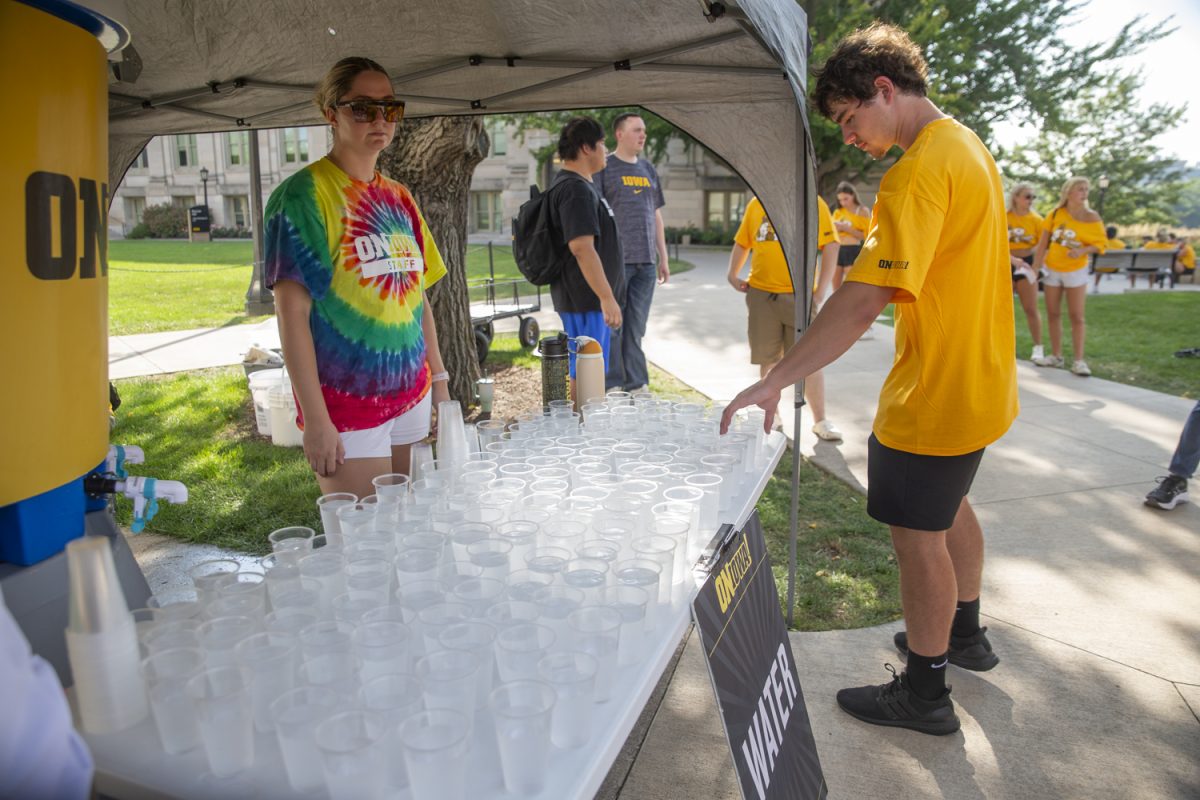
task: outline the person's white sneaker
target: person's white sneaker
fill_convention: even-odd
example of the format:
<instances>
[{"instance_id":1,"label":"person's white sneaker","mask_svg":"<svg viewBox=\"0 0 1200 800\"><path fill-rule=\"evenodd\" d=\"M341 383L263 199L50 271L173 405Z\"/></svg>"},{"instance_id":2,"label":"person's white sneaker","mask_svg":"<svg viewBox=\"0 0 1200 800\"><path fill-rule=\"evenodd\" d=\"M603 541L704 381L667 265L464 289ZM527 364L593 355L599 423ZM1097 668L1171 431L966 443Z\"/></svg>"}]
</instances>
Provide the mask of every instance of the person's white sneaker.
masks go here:
<instances>
[{"instance_id":1,"label":"person's white sneaker","mask_svg":"<svg viewBox=\"0 0 1200 800\"><path fill-rule=\"evenodd\" d=\"M812 431L821 439L825 441L841 441L843 437L841 431L832 423L827 419L819 422L812 427Z\"/></svg>"},{"instance_id":2,"label":"person's white sneaker","mask_svg":"<svg viewBox=\"0 0 1200 800\"><path fill-rule=\"evenodd\" d=\"M1039 358L1033 358L1032 360L1035 365L1041 367L1058 367L1060 368L1064 366L1064 359L1060 356L1051 355L1047 356L1045 355Z\"/></svg>"},{"instance_id":3,"label":"person's white sneaker","mask_svg":"<svg viewBox=\"0 0 1200 800\"><path fill-rule=\"evenodd\" d=\"M1075 360L1070 370L1074 375L1087 377L1091 375L1091 370L1085 361L1081 360Z\"/></svg>"},{"instance_id":4,"label":"person's white sneaker","mask_svg":"<svg viewBox=\"0 0 1200 800\"><path fill-rule=\"evenodd\" d=\"M1044 345L1034 345L1031 352L1030 360L1036 362L1036 360L1044 358Z\"/></svg>"}]
</instances>

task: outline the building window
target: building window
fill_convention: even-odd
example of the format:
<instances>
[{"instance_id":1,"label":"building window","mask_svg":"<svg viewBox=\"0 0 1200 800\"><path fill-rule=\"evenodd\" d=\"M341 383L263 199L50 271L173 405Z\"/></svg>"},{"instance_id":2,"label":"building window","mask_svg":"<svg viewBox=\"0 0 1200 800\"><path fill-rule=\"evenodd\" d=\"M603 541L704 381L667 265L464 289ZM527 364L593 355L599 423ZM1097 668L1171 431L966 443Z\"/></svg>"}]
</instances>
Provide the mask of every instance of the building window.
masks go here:
<instances>
[{"instance_id":1,"label":"building window","mask_svg":"<svg viewBox=\"0 0 1200 800\"><path fill-rule=\"evenodd\" d=\"M143 222L145 209L146 205L145 198L139 197L126 197L124 202L125 204L125 217L126 227L129 228Z\"/></svg>"},{"instance_id":2,"label":"building window","mask_svg":"<svg viewBox=\"0 0 1200 800\"><path fill-rule=\"evenodd\" d=\"M148 154L145 148L143 149L134 160L131 166L132 169L147 169L149 165L148 160Z\"/></svg>"},{"instance_id":3,"label":"building window","mask_svg":"<svg viewBox=\"0 0 1200 800\"><path fill-rule=\"evenodd\" d=\"M304 128L288 128L283 130L284 159L285 163L302 163L309 161L309 153L308 130Z\"/></svg>"},{"instance_id":4,"label":"building window","mask_svg":"<svg viewBox=\"0 0 1200 800\"><path fill-rule=\"evenodd\" d=\"M499 119L489 119L485 124L485 128L490 140L491 146L490 156L502 156L507 154L507 138L506 127L503 121Z\"/></svg>"},{"instance_id":5,"label":"building window","mask_svg":"<svg viewBox=\"0 0 1200 800\"><path fill-rule=\"evenodd\" d=\"M483 231L500 232L502 221L502 204L500 192L470 192L471 214L470 218L471 232Z\"/></svg>"},{"instance_id":6,"label":"building window","mask_svg":"<svg viewBox=\"0 0 1200 800\"><path fill-rule=\"evenodd\" d=\"M171 197L171 205L176 207L189 208L196 205L196 199L194 195L176 195Z\"/></svg>"},{"instance_id":7,"label":"building window","mask_svg":"<svg viewBox=\"0 0 1200 800\"><path fill-rule=\"evenodd\" d=\"M176 165L180 167L194 167L198 165L197 146L196 134L174 135Z\"/></svg>"},{"instance_id":8,"label":"building window","mask_svg":"<svg viewBox=\"0 0 1200 800\"><path fill-rule=\"evenodd\" d=\"M706 195L706 228L712 230L735 230L739 224L743 210L743 191L708 191Z\"/></svg>"},{"instance_id":9,"label":"building window","mask_svg":"<svg viewBox=\"0 0 1200 800\"><path fill-rule=\"evenodd\" d=\"M249 133L245 131L240 132L234 132L226 134L227 140L227 148L228 164L231 166L244 166L249 164Z\"/></svg>"},{"instance_id":10,"label":"building window","mask_svg":"<svg viewBox=\"0 0 1200 800\"><path fill-rule=\"evenodd\" d=\"M228 217L234 228L245 229L250 228L250 213L248 196L232 196L228 198Z\"/></svg>"}]
</instances>

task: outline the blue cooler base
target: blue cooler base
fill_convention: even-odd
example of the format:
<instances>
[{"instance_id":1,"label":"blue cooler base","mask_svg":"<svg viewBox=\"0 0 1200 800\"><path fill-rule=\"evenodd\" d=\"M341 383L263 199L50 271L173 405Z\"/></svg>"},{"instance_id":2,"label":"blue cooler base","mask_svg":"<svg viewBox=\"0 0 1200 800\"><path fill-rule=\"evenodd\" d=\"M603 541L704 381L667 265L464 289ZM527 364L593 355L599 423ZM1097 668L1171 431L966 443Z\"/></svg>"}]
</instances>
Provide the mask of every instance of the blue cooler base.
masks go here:
<instances>
[{"instance_id":1,"label":"blue cooler base","mask_svg":"<svg viewBox=\"0 0 1200 800\"><path fill-rule=\"evenodd\" d=\"M60 487L0 508L0 561L25 566L40 562L64 550L66 543L83 535L86 503L82 477Z\"/></svg>"}]
</instances>

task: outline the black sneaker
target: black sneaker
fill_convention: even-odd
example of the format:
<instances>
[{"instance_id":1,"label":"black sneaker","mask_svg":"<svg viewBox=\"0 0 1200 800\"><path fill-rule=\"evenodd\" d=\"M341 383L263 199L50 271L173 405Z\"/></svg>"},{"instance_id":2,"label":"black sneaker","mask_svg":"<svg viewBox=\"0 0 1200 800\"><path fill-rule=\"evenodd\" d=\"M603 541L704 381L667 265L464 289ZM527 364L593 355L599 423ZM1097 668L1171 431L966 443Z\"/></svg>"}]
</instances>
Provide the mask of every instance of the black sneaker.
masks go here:
<instances>
[{"instance_id":1,"label":"black sneaker","mask_svg":"<svg viewBox=\"0 0 1200 800\"><path fill-rule=\"evenodd\" d=\"M1188 502L1187 485L1186 479L1173 475L1158 478L1158 486L1145 496L1145 505L1170 510L1181 503Z\"/></svg>"},{"instance_id":2,"label":"black sneaker","mask_svg":"<svg viewBox=\"0 0 1200 800\"><path fill-rule=\"evenodd\" d=\"M948 652L948 660L952 664L971 671L987 671L995 667L999 662L986 636L987 627L982 627L978 632L967 637L957 637L951 634ZM901 656L907 659L908 655L907 633L903 631L894 634L894 643Z\"/></svg>"},{"instance_id":3,"label":"black sneaker","mask_svg":"<svg viewBox=\"0 0 1200 800\"><path fill-rule=\"evenodd\" d=\"M890 683L874 686L866 686L840 690L836 698L840 707L850 715L862 721L876 725L905 728L932 735L946 735L960 730L960 721L954 710L948 687L940 697L933 700L925 700L913 692L908 684L906 672L897 674L892 664L885 664L893 677Z\"/></svg>"}]
</instances>

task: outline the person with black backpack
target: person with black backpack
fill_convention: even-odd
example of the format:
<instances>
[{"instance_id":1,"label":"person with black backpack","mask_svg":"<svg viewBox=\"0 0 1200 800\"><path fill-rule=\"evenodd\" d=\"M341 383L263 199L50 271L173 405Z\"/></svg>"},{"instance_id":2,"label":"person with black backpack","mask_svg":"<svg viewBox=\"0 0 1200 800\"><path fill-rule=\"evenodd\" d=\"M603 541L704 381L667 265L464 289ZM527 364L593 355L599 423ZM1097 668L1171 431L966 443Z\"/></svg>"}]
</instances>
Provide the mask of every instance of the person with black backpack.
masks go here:
<instances>
[{"instance_id":1,"label":"person with black backpack","mask_svg":"<svg viewBox=\"0 0 1200 800\"><path fill-rule=\"evenodd\" d=\"M588 117L577 117L570 120L561 131L557 151L563 167L541 200L542 216L559 251L558 269L550 270L547 277L554 306L562 321L564 331L572 338L585 335L597 340L602 345L606 370L609 363L613 331L622 328L621 306L625 293L624 261L613 211L591 182L592 175L604 169L606 162L605 131L598 122ZM569 370L574 395L575 357L571 354ZM514 251L521 250L522 241L514 241ZM515 229L515 238L521 240L520 234Z\"/></svg>"}]
</instances>

